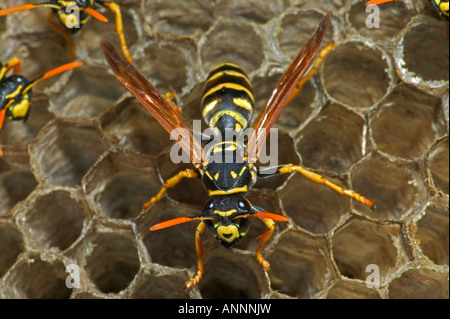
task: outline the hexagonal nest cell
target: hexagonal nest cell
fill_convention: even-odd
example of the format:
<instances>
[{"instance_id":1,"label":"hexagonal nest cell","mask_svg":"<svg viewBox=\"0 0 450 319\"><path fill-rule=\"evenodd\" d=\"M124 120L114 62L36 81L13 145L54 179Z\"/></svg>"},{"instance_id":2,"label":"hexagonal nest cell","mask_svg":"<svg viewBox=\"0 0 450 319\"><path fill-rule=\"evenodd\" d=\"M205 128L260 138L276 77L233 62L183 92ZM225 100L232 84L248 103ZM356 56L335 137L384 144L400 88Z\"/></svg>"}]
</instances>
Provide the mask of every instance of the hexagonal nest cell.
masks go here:
<instances>
[{"instance_id":1,"label":"hexagonal nest cell","mask_svg":"<svg viewBox=\"0 0 450 319\"><path fill-rule=\"evenodd\" d=\"M6 121L0 134L0 207L0 298L317 298L340 299L419 298L448 298L449 254L449 57L448 26L426 1L397 1L380 5L377 10L367 10L362 0L315 1L299 0L168 0L120 0L126 40L137 67L162 93L175 92L174 103L182 108L182 118L201 119L201 89L209 70L220 62L231 61L240 65L252 81L256 103L255 117L264 108L286 67L329 9L334 17L321 48L334 41L335 46L296 98L284 109L277 123L279 164L295 163L324 176L336 185L358 192L375 203L373 209L295 173L259 180L247 196L254 205L287 217L289 222L277 222L274 232L261 253L272 266L266 274L255 257L259 237L268 229L261 220L254 220L247 236L231 251L221 247L207 230L202 236L206 252L203 278L193 290L185 291L183 285L196 272L195 222L155 232L148 229L156 223L183 216L199 216L208 197L200 180L185 179L146 211L140 207L160 190L164 181L183 169L194 168L190 163L174 164L170 156L174 142L160 125L117 81L100 53L99 40L105 38L119 46L112 12L104 8L98 9L111 21L105 24L92 18L73 38L77 48L77 57L85 65L42 82L34 89L30 116L26 122ZM22 60L22 74L31 79L71 59L69 43L45 21L49 9L41 8L0 16L0 58L3 63L16 56ZM0 9L36 1L2 0ZM71 277L75 268L78 280Z\"/></svg>"}]
</instances>

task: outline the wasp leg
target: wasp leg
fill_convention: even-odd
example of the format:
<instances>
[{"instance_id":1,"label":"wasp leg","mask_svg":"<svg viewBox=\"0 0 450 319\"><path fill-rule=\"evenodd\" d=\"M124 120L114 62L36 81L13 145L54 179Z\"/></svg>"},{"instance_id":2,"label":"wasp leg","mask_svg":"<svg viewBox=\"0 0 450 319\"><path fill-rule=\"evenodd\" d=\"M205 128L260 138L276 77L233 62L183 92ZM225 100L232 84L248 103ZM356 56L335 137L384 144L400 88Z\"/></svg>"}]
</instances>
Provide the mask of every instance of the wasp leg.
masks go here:
<instances>
[{"instance_id":1,"label":"wasp leg","mask_svg":"<svg viewBox=\"0 0 450 319\"><path fill-rule=\"evenodd\" d=\"M329 181L323 176L313 172L309 171L302 167L297 165L290 164L282 166L277 171L282 174L287 173L297 172L301 174L314 182L324 184L329 187L341 194L348 196L370 207L374 206L373 202L361 195L357 193L352 190L345 189Z\"/></svg>"},{"instance_id":2,"label":"wasp leg","mask_svg":"<svg viewBox=\"0 0 450 319\"><path fill-rule=\"evenodd\" d=\"M261 253L262 250L264 245L269 239L272 235L274 231L275 227L275 223L272 219L266 218L261 218L269 229L261 236L259 244L256 250L256 258L259 263L263 268L266 272L270 269L270 265L269 262L264 259Z\"/></svg>"},{"instance_id":3,"label":"wasp leg","mask_svg":"<svg viewBox=\"0 0 450 319\"><path fill-rule=\"evenodd\" d=\"M205 225L202 221L198 226L196 230L195 236L195 240L197 255L197 271L194 277L188 281L184 284L185 289L188 290L194 287L200 280L204 271L203 268L203 262L204 250L202 242L200 237L203 232L204 232L205 228Z\"/></svg>"},{"instance_id":4,"label":"wasp leg","mask_svg":"<svg viewBox=\"0 0 450 319\"><path fill-rule=\"evenodd\" d=\"M2 80L5 76L8 71L12 68L13 68L13 74L16 75L19 73L20 73L21 66L21 62L19 58L15 57L8 61L8 63L0 68L0 80ZM1 62L0 65L1 67Z\"/></svg>"},{"instance_id":5,"label":"wasp leg","mask_svg":"<svg viewBox=\"0 0 450 319\"><path fill-rule=\"evenodd\" d=\"M53 16L54 18L54 14L52 11L48 14L47 19L47 23L53 28L69 43L71 52L71 60L74 60L76 55L76 47L74 42L72 38L64 27L58 23L52 21Z\"/></svg>"},{"instance_id":6,"label":"wasp leg","mask_svg":"<svg viewBox=\"0 0 450 319\"><path fill-rule=\"evenodd\" d=\"M118 35L120 40L121 46L122 51L125 57L130 63L134 61L133 60L130 53L126 43L123 28L123 24L120 6L114 2L101 2L100 0L100 4L101 3L115 13L116 17L115 26L116 24L116 32Z\"/></svg>"},{"instance_id":7,"label":"wasp leg","mask_svg":"<svg viewBox=\"0 0 450 319\"><path fill-rule=\"evenodd\" d=\"M302 77L302 78L292 92L288 99L288 103L290 103L299 93L302 89L304 84L314 75L320 65L328 54L332 49L334 47L334 43L332 43L322 50L314 65L305 76Z\"/></svg>"},{"instance_id":8,"label":"wasp leg","mask_svg":"<svg viewBox=\"0 0 450 319\"><path fill-rule=\"evenodd\" d=\"M190 169L186 169L186 170L180 172L176 175L167 180L166 181L161 189L157 195L152 198L147 202L143 205L143 209L146 209L155 203L161 200L162 197L169 187L170 188L171 188L175 186L184 178L196 178L200 175L194 170Z\"/></svg>"}]
</instances>

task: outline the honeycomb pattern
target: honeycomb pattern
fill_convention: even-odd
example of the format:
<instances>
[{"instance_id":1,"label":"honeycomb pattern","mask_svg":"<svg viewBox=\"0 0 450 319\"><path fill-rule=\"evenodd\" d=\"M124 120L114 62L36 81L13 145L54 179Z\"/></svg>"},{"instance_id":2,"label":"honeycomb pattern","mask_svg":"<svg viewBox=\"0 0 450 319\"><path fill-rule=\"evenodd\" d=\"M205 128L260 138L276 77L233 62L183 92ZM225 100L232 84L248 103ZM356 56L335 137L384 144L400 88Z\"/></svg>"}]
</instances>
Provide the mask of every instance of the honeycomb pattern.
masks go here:
<instances>
[{"instance_id":1,"label":"honeycomb pattern","mask_svg":"<svg viewBox=\"0 0 450 319\"><path fill-rule=\"evenodd\" d=\"M259 180L248 196L252 203L288 217L289 223L278 223L273 237L262 251L272 266L266 276L255 259L256 239L266 227L256 220L245 239L232 251L219 246L210 234L205 234L205 274L198 287L186 293L182 285L195 271L194 223L150 233L149 226L174 217L199 215L207 196L199 181L184 181L148 210L141 212L141 204L158 191L166 179L190 164L173 164L168 157L172 141L155 120L118 83L107 67L97 44L102 37L118 45L113 23L89 22L74 39L85 66L38 84L28 122L6 122L0 136L5 156L0 161L0 298L395 298L448 298L449 252L449 43L446 37L446 25L423 0L397 1L381 6L381 29L367 29L364 1L246 0L219 1L199 0L180 1L120 0L125 26L125 34L137 67L163 92L174 91L186 117L200 119L201 86L211 66L228 59L242 65L254 84L258 111L262 109L286 66L329 9L335 15L324 42L337 44L314 76L278 119L280 163L299 163L340 185L351 188L373 200L377 207L373 210L295 174ZM31 78L70 60L70 50L64 40L45 23L47 10L32 10L0 18L1 61L5 61L17 54L23 61L23 74ZM367 265L377 264L381 280L378 288L366 287ZM79 267L79 288L68 288L66 284L71 264ZM30 1L4 0L0 6L4 8ZM115 15L104 11L111 22Z\"/></svg>"}]
</instances>

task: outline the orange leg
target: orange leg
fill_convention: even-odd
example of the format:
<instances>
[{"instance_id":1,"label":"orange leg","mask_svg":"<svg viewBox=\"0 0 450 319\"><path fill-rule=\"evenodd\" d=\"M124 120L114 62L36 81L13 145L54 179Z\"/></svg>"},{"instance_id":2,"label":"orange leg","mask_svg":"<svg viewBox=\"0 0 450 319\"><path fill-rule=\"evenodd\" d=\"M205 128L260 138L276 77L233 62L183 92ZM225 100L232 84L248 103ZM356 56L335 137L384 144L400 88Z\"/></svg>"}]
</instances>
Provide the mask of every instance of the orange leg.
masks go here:
<instances>
[{"instance_id":1,"label":"orange leg","mask_svg":"<svg viewBox=\"0 0 450 319\"><path fill-rule=\"evenodd\" d=\"M120 6L114 2L102 2L103 5L107 7L116 14L116 22L115 20L116 27L116 32L118 35L120 40L122 51L125 57L130 63L134 61L133 60L130 53L126 43L123 28L123 24Z\"/></svg>"},{"instance_id":2,"label":"orange leg","mask_svg":"<svg viewBox=\"0 0 450 319\"><path fill-rule=\"evenodd\" d=\"M259 263L263 268L266 272L270 269L270 264L263 257L261 253L262 250L265 243L269 240L273 233L275 228L275 223L272 219L266 218L261 218L269 229L261 236L259 244L256 250L256 258Z\"/></svg>"},{"instance_id":3,"label":"orange leg","mask_svg":"<svg viewBox=\"0 0 450 319\"><path fill-rule=\"evenodd\" d=\"M52 26L56 31L62 35L65 40L69 43L71 52L71 59L74 60L76 55L76 47L74 42L72 38L67 32L65 28L58 23L52 21L53 16L54 18L54 13L50 12L47 17L47 20L48 24Z\"/></svg>"},{"instance_id":4,"label":"orange leg","mask_svg":"<svg viewBox=\"0 0 450 319\"><path fill-rule=\"evenodd\" d=\"M323 176L307 170L300 166L291 164L283 166L277 170L281 173L288 173L297 172L303 175L314 182L324 184L329 187L340 193L340 194L348 196L368 206L372 207L374 206L373 202L361 195L357 193L352 190L348 190L341 187L329 181Z\"/></svg>"},{"instance_id":5,"label":"orange leg","mask_svg":"<svg viewBox=\"0 0 450 319\"><path fill-rule=\"evenodd\" d=\"M204 223L202 221L198 226L196 230L195 237L195 241L198 260L197 258L197 271L194 277L188 281L186 282L184 286L186 290L188 290L194 287L200 280L202 276L204 271L203 266L203 262L204 250L202 242L200 237L206 228Z\"/></svg>"},{"instance_id":6,"label":"orange leg","mask_svg":"<svg viewBox=\"0 0 450 319\"><path fill-rule=\"evenodd\" d=\"M332 49L334 47L334 43L332 43L322 50L314 65L305 76L303 76L289 97L288 102L289 103L297 96L302 89L304 84L314 75L320 65L328 54Z\"/></svg>"},{"instance_id":7,"label":"orange leg","mask_svg":"<svg viewBox=\"0 0 450 319\"><path fill-rule=\"evenodd\" d=\"M186 169L186 170L180 172L176 175L166 181L161 189L157 195L152 198L147 202L143 205L143 209L146 209L155 203L161 200L162 197L169 187L170 188L171 188L175 186L184 178L196 178L200 175L194 170L190 169Z\"/></svg>"}]
</instances>

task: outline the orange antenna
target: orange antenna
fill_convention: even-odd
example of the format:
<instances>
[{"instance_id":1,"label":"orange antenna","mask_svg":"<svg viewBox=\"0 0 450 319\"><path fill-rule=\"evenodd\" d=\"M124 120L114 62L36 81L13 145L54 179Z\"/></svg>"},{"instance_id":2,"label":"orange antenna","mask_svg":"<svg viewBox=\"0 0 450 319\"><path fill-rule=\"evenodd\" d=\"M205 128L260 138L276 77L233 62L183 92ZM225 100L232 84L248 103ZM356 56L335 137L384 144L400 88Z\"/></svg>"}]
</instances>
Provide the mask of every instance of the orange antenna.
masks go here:
<instances>
[{"instance_id":1,"label":"orange antenna","mask_svg":"<svg viewBox=\"0 0 450 319\"><path fill-rule=\"evenodd\" d=\"M44 3L40 4L26 4L13 7L5 9L0 10L0 16L3 16L8 15L15 12L24 11L41 7L44 7L56 9L60 9L60 7L61 6L48 3Z\"/></svg>"},{"instance_id":2,"label":"orange antenna","mask_svg":"<svg viewBox=\"0 0 450 319\"><path fill-rule=\"evenodd\" d=\"M91 8L85 8L84 11L93 17L102 22L108 22L107 18L103 15L97 11Z\"/></svg>"},{"instance_id":3,"label":"orange antenna","mask_svg":"<svg viewBox=\"0 0 450 319\"><path fill-rule=\"evenodd\" d=\"M396 1L394 0L371 0L366 3L366 6L377 5L378 5L389 2Z\"/></svg>"},{"instance_id":4,"label":"orange antenna","mask_svg":"<svg viewBox=\"0 0 450 319\"><path fill-rule=\"evenodd\" d=\"M42 80L46 79L61 73L78 67L84 64L80 61L77 61L60 66L47 72L41 77L31 82L25 89L22 94L26 93L39 82Z\"/></svg>"},{"instance_id":5,"label":"orange antenna","mask_svg":"<svg viewBox=\"0 0 450 319\"><path fill-rule=\"evenodd\" d=\"M277 221L288 221L288 219L283 216L280 215L267 212L257 212L249 216L263 218L266 218L271 219Z\"/></svg>"},{"instance_id":6,"label":"orange antenna","mask_svg":"<svg viewBox=\"0 0 450 319\"><path fill-rule=\"evenodd\" d=\"M159 230L173 226L191 221L198 220L202 220L205 218L199 217L192 218L186 217L181 217L173 219L172 219L155 225L150 228L151 231Z\"/></svg>"}]
</instances>

